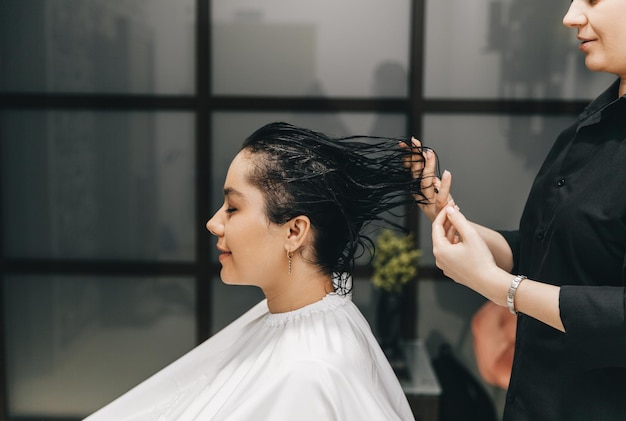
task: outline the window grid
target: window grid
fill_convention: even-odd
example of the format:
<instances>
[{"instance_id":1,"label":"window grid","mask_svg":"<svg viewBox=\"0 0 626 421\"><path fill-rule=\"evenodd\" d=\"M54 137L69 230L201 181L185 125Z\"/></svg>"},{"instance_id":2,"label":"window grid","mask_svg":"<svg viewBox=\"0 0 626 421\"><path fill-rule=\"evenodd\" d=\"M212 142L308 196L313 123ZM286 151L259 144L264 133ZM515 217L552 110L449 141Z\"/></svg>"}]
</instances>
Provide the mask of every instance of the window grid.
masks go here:
<instances>
[{"instance_id":1,"label":"window grid","mask_svg":"<svg viewBox=\"0 0 626 421\"><path fill-rule=\"evenodd\" d=\"M136 111L182 110L192 112L195 117L196 184L195 188L196 242L195 261L190 263L158 262L97 261L52 259L7 259L0 244L0 275L30 274L49 275L87 273L93 275L128 276L183 275L194 277L196 288L196 334L198 344L211 335L211 295L210 280L220 274L218 265L209 261L210 237L203 228L205 219L211 214L210 201L211 172L209 156L211 149L211 113L217 111L257 111L280 110L318 112L366 111L404 113L408 122L407 132L419 137L422 131L422 117L428 113L450 113L559 114L576 115L585 107L587 101L521 100L446 100L427 99L423 98L424 32L425 0L411 0L412 14L410 25L409 98L403 99L301 98L253 97L216 96L211 94L211 60L210 56L211 34L211 9L209 0L196 0L195 57L196 89L193 95L160 95L5 93L0 94L0 110L54 110L58 109ZM8 416L8 398L4 309L1 310L0 319L0 418L12 421L18 418ZM416 337L415 306L410 306L407 318L413 322L406 328L405 337ZM420 277L445 279L436 267L420 267ZM407 223L409 229L418 234L419 226L416 212L411 212ZM367 276L370 268L358 267L354 276ZM411 284L411 297L416 297L416 284ZM3 286L0 290L0 304L5 299ZM53 419L39 416L37 420Z\"/></svg>"}]
</instances>

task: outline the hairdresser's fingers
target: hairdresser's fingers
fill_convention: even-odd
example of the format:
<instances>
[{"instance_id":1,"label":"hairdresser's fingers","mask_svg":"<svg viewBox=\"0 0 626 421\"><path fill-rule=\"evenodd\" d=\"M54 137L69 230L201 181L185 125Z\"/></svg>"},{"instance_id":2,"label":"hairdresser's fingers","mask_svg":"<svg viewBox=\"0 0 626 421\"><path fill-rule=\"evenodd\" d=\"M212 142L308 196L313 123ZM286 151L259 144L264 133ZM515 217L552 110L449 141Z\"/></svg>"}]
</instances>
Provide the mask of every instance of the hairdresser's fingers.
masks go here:
<instances>
[{"instance_id":1,"label":"hairdresser's fingers","mask_svg":"<svg viewBox=\"0 0 626 421\"><path fill-rule=\"evenodd\" d=\"M426 198L432 201L438 192L440 181L436 175L436 169L437 159L435 153L432 149L428 148L423 153L425 160L424 168L421 175L421 188Z\"/></svg>"},{"instance_id":2,"label":"hairdresser's fingers","mask_svg":"<svg viewBox=\"0 0 626 421\"><path fill-rule=\"evenodd\" d=\"M437 240L439 244L455 244L464 240L468 236L475 236L475 230L459 209L458 206L452 205L448 205L441 210L433 221L432 227L433 246Z\"/></svg>"},{"instance_id":3,"label":"hairdresser's fingers","mask_svg":"<svg viewBox=\"0 0 626 421\"><path fill-rule=\"evenodd\" d=\"M451 205L444 208L444 212L448 221L449 221L452 227L456 229L461 235L469 228L469 223L465 217L460 211L460 209L456 206Z\"/></svg>"},{"instance_id":4,"label":"hairdresser's fingers","mask_svg":"<svg viewBox=\"0 0 626 421\"><path fill-rule=\"evenodd\" d=\"M432 235L433 249L443 246L451 244L447 236L447 232L450 228L454 229L453 225L448 219L447 208L444 208L437 214L432 223ZM445 226L448 225L448 228Z\"/></svg>"},{"instance_id":5,"label":"hairdresser's fingers","mask_svg":"<svg viewBox=\"0 0 626 421\"><path fill-rule=\"evenodd\" d=\"M443 174L441 179L438 184L438 193L436 194L435 207L438 211L448 206L454 206L458 211L459 209L449 192L451 185L451 173L446 170ZM451 226L451 222L449 220L445 222L446 233L447 237L451 243L455 244L459 242L459 236L457 231Z\"/></svg>"},{"instance_id":6,"label":"hairdresser's fingers","mask_svg":"<svg viewBox=\"0 0 626 421\"><path fill-rule=\"evenodd\" d=\"M443 231L446 237L446 241L450 243L461 241L466 241L482 243L483 242L476 230L456 205L449 205L444 208L436 218L441 218L442 231L445 222L449 222L450 226L448 231ZM454 235L450 235L452 230Z\"/></svg>"},{"instance_id":7,"label":"hairdresser's fingers","mask_svg":"<svg viewBox=\"0 0 626 421\"><path fill-rule=\"evenodd\" d=\"M427 217L432 221L440 210L440 206L436 206L436 199L440 182L435 173L437 162L436 154L429 148L424 148L423 155L425 159L425 164L423 169L419 178L420 184L420 192L415 197L417 204Z\"/></svg>"},{"instance_id":8,"label":"hairdresser's fingers","mask_svg":"<svg viewBox=\"0 0 626 421\"><path fill-rule=\"evenodd\" d=\"M438 178L436 185L437 192L435 198L436 206L438 210L443 208L448 205L455 205L453 198L450 194L452 179L452 174L447 170L445 170L440 180Z\"/></svg>"},{"instance_id":9,"label":"hairdresser's fingers","mask_svg":"<svg viewBox=\"0 0 626 421\"><path fill-rule=\"evenodd\" d=\"M403 156L403 165L408 169L410 168L414 160L413 154L418 153L416 154L421 154L422 150L421 146L421 142L413 137L412 137L410 141L404 141L406 140L399 141L399 147L405 150L407 154Z\"/></svg>"},{"instance_id":10,"label":"hairdresser's fingers","mask_svg":"<svg viewBox=\"0 0 626 421\"><path fill-rule=\"evenodd\" d=\"M438 213L433 222L432 227L432 235L433 253L437 267L441 269L447 276L458 282L458 274L462 274L466 267L468 259L467 254L468 249L462 240L450 240L448 233L451 230L457 231L457 227L451 217L452 212L460 213L451 206L447 206ZM449 224L449 228L445 227Z\"/></svg>"},{"instance_id":11,"label":"hairdresser's fingers","mask_svg":"<svg viewBox=\"0 0 626 421\"><path fill-rule=\"evenodd\" d=\"M411 162L412 158L410 152L411 152L411 148L409 144L405 141L400 141L399 143L399 147L409 153L405 154L407 155L403 155L402 160L404 168L408 170L411 169Z\"/></svg>"},{"instance_id":12,"label":"hairdresser's fingers","mask_svg":"<svg viewBox=\"0 0 626 421\"><path fill-rule=\"evenodd\" d=\"M406 142L402 142L401 146L408 150L410 153L403 158L403 163L405 167L411 171L413 178L417 179L421 176L424 168L424 163L425 159L423 154L424 150L420 141L412 136L410 144Z\"/></svg>"},{"instance_id":13,"label":"hairdresser's fingers","mask_svg":"<svg viewBox=\"0 0 626 421\"><path fill-rule=\"evenodd\" d=\"M452 224L447 218L444 223L444 227L446 235L446 237L451 244L455 244L458 243L458 234L456 230Z\"/></svg>"},{"instance_id":14,"label":"hairdresser's fingers","mask_svg":"<svg viewBox=\"0 0 626 421\"><path fill-rule=\"evenodd\" d=\"M486 296L490 281L493 277L485 274L492 270L498 270L494 258L486 244L476 229L465 217L460 211L453 206L446 206L433 222L433 253L437 267L441 269L446 276L461 284L465 285ZM444 230L444 224L447 219L459 235L459 240L450 241Z\"/></svg>"},{"instance_id":15,"label":"hairdresser's fingers","mask_svg":"<svg viewBox=\"0 0 626 421\"><path fill-rule=\"evenodd\" d=\"M443 234L447 240L451 244L455 244L459 243L460 239L458 232L450 220L447 217L442 223Z\"/></svg>"}]
</instances>

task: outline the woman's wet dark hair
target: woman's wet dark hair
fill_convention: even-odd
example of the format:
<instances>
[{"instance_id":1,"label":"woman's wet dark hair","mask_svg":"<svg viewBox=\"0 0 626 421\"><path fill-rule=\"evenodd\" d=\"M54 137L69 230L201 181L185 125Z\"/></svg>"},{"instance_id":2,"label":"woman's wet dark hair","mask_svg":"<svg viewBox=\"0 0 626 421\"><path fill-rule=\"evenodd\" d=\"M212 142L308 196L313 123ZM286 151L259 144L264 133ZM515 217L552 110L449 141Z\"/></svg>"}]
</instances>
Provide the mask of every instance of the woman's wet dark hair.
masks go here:
<instances>
[{"instance_id":1,"label":"woman's wet dark hair","mask_svg":"<svg viewBox=\"0 0 626 421\"><path fill-rule=\"evenodd\" d=\"M362 233L364 226L373 221L382 221L394 225L382 215L386 211L416 202L412 194L421 196L420 179L414 179L403 164L403 157L410 157L409 151L399 146L401 139L361 136L333 138L319 132L279 122L269 124L257 130L244 141L241 150L252 154L253 168L248 176L249 182L264 193L267 217L272 223L282 224L299 215L305 215L310 219L314 233L313 249L315 262L324 273L352 273L355 258L374 249L371 239ZM343 276L343 284L336 287L342 291L348 287Z\"/></svg>"}]
</instances>

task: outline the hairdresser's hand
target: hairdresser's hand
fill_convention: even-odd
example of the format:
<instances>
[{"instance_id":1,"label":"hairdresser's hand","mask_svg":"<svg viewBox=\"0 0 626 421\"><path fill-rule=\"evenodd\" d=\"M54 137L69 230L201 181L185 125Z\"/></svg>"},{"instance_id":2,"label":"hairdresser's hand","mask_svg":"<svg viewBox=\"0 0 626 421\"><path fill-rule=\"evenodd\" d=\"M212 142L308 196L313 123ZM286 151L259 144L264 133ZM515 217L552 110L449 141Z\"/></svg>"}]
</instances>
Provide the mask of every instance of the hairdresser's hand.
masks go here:
<instances>
[{"instance_id":1,"label":"hairdresser's hand","mask_svg":"<svg viewBox=\"0 0 626 421\"><path fill-rule=\"evenodd\" d=\"M501 270L496 266L495 260L485 242L474 227L456 207L447 205L437 216L432 225L433 253L435 257L437 267L443 270L444 274L456 282L472 289L488 298L493 299L494 286L498 290L497 286L491 284L499 278ZM454 231L453 237L449 234Z\"/></svg>"},{"instance_id":2,"label":"hairdresser's hand","mask_svg":"<svg viewBox=\"0 0 626 421\"><path fill-rule=\"evenodd\" d=\"M500 306L507 307L507 295L513 278L509 271L510 265L506 270L497 266L495 259L479 231L480 227L468 221L460 211L452 206L448 206L436 217L432 228L433 250L437 266L443 270L444 274L458 283L468 287ZM515 307L521 312L542 322L564 333L565 328L561 319L559 308L560 287L532 280L527 278L518 289L516 296ZM450 241L448 234L449 230L445 229L446 220L459 236L459 241L455 243Z\"/></svg>"},{"instance_id":3,"label":"hairdresser's hand","mask_svg":"<svg viewBox=\"0 0 626 421\"><path fill-rule=\"evenodd\" d=\"M415 198L420 208L431 222L446 205L454 205L454 200L450 194L451 182L451 174L445 170L440 180L436 175L437 159L435 152L431 149L423 146L419 140L412 138L410 146L405 143L403 147L410 149L412 153L410 159L406 159L404 163L405 167L410 169L415 179L420 178L422 196L416 196Z\"/></svg>"}]
</instances>

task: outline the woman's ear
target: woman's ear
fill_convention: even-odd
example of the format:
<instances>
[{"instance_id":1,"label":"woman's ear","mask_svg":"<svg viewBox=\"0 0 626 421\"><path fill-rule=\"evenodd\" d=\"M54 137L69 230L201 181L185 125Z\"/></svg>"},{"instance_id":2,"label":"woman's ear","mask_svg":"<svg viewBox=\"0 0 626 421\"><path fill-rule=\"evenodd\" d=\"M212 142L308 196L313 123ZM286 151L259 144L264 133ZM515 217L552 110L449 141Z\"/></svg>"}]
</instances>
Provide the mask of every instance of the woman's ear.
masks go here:
<instances>
[{"instance_id":1,"label":"woman's ear","mask_svg":"<svg viewBox=\"0 0 626 421\"><path fill-rule=\"evenodd\" d=\"M291 219L286 225L288 232L286 240L287 244L286 245L287 251L293 252L308 243L311 230L311 225L310 220L307 216L301 215Z\"/></svg>"}]
</instances>

